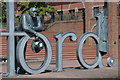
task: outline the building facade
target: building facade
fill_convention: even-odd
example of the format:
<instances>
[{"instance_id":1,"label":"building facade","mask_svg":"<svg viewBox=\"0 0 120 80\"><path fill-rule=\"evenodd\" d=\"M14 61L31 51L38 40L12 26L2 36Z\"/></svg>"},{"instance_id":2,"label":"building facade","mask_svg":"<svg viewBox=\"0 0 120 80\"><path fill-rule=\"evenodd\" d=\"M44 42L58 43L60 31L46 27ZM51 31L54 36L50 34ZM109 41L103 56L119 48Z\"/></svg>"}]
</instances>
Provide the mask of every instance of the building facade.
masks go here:
<instances>
[{"instance_id":1,"label":"building facade","mask_svg":"<svg viewBox=\"0 0 120 80\"><path fill-rule=\"evenodd\" d=\"M120 33L118 33L120 30L120 2L98 2L100 3L94 2L62 2L64 3L58 2L48 2L47 4L54 7L56 10L57 8L57 12L51 15L49 15L46 11L47 16L43 18L45 19L44 20L55 19L54 21L49 23L47 26L47 28L43 33L47 36L51 43L53 51L53 59L57 58L56 57L56 48L55 44L56 42L54 38L53 39L53 35L57 33L58 32L64 33L65 32L74 32L77 36L78 40L80 36L86 32L92 32L96 33L96 19L93 17L102 10L104 9L105 15L107 20L108 28L108 55L113 57L118 58L118 47L120 44L120 42L118 41L120 38ZM67 60L71 59L72 60L78 59L76 57L76 45L77 41L72 43L70 42L68 38L67 38L63 44L63 59ZM87 45L84 50L86 50L85 53L85 57L83 58L90 59L94 59L95 57L95 48L94 50L90 50L93 49L95 44L94 44L93 40L89 39L86 41ZM44 57L44 53L37 54L33 54L31 50L30 45L29 45L27 49L27 51L28 57L33 58L39 58L40 56ZM5 46L7 41L2 43L4 49L2 49L2 56L6 56L7 51L7 47ZM21 13L17 13L16 16L19 16L20 14ZM7 38L3 37L3 41L7 40L5 39ZM30 42L29 40L28 44L32 44ZM17 4L15 3L16 7L15 5L16 10ZM104 57L107 58L107 56ZM90 47L93 46L92 48ZM70 45L67 45L68 44Z\"/></svg>"},{"instance_id":2,"label":"building facade","mask_svg":"<svg viewBox=\"0 0 120 80\"><path fill-rule=\"evenodd\" d=\"M108 28L108 54L116 58L118 57L118 46L120 43L119 41L118 43L119 35L120 37L120 33L118 33L120 30L120 23L119 25L120 17L120 2L84 2L86 3L78 2L69 2L63 3L65 2L61 3L60 2L58 3L49 3L48 5L52 6L57 9L57 15L65 14L69 14L72 15L74 13L78 13L76 12L82 11L83 14L81 15L83 19L84 30L83 33L86 32L95 32L96 30L96 28L94 28L96 25L96 21L94 17L94 16L102 10L104 9L104 12L107 20ZM88 40L88 44L91 43L91 40Z\"/></svg>"}]
</instances>

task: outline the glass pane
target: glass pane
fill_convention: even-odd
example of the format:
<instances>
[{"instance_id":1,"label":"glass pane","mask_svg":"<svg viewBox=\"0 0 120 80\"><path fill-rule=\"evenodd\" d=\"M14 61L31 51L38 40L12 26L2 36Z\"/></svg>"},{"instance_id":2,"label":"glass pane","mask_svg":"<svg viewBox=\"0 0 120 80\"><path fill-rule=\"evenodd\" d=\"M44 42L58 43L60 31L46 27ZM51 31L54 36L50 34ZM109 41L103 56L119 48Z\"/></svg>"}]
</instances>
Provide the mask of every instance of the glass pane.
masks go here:
<instances>
[{"instance_id":1,"label":"glass pane","mask_svg":"<svg viewBox=\"0 0 120 80\"><path fill-rule=\"evenodd\" d=\"M119 6L119 12L118 10L119 13L119 17L120 15L120 3Z\"/></svg>"},{"instance_id":2,"label":"glass pane","mask_svg":"<svg viewBox=\"0 0 120 80\"><path fill-rule=\"evenodd\" d=\"M99 7L94 7L94 16L98 14L99 12Z\"/></svg>"}]
</instances>

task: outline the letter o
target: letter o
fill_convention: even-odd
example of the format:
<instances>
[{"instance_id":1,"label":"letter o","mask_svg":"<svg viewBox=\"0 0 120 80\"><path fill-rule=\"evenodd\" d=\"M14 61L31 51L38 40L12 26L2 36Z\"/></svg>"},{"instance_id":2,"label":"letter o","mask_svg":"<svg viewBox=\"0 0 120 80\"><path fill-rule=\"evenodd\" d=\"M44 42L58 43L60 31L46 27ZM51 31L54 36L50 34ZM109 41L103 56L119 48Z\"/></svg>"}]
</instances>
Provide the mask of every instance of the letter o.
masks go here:
<instances>
[{"instance_id":1,"label":"letter o","mask_svg":"<svg viewBox=\"0 0 120 80\"><path fill-rule=\"evenodd\" d=\"M25 45L30 38L30 36L28 36L28 35L24 37L18 42L17 48L16 52L17 50L17 55L16 53L17 57L17 60L20 64L24 70L30 74L38 74L45 71L49 65L51 61L52 57L52 48L50 43L48 39L44 34L38 33L39 38L45 43L45 57L44 61L40 67L36 69L31 69L27 64L25 61L24 56L24 49Z\"/></svg>"}]
</instances>

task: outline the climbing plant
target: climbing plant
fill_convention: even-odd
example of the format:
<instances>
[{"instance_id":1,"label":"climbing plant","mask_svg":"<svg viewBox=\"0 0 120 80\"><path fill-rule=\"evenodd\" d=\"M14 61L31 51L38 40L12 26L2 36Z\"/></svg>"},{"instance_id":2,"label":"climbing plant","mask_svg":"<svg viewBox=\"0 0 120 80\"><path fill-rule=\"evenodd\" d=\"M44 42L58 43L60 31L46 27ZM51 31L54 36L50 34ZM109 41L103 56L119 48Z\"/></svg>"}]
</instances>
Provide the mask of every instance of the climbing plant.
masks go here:
<instances>
[{"instance_id":1,"label":"climbing plant","mask_svg":"<svg viewBox=\"0 0 120 80\"><path fill-rule=\"evenodd\" d=\"M32 7L35 7L37 9L38 15L38 16L42 17L43 16L47 16L46 13L46 12L50 14L54 13L58 10L55 9L51 6L47 5L47 3L45 2L17 2L17 9L19 13L20 11L21 15L19 16L15 16L15 21L18 20L16 18L20 18L18 19L19 21L23 13L24 14L28 14L29 13L29 9ZM2 2L2 22L6 22L6 2Z\"/></svg>"},{"instance_id":2,"label":"climbing plant","mask_svg":"<svg viewBox=\"0 0 120 80\"><path fill-rule=\"evenodd\" d=\"M2 22L6 22L6 3L4 2L0 3L2 4Z\"/></svg>"},{"instance_id":3,"label":"climbing plant","mask_svg":"<svg viewBox=\"0 0 120 80\"><path fill-rule=\"evenodd\" d=\"M38 14L41 18L43 16L47 16L46 13L46 12L50 14L54 12L54 13L58 10L55 9L51 6L47 5L47 3L45 2L18 2L17 5L18 3L18 7L17 8L19 12L20 10L21 14L28 14L29 13L29 9L32 7L35 7L37 10ZM19 18L21 17L20 15Z\"/></svg>"}]
</instances>

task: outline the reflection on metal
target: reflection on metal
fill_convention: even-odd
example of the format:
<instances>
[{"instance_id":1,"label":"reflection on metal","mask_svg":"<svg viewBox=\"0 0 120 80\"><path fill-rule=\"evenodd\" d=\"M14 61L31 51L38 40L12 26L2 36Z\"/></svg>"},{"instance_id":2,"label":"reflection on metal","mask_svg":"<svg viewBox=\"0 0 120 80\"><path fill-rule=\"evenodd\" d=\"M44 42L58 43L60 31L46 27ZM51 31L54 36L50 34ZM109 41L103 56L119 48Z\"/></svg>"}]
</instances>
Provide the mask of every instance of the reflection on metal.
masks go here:
<instances>
[{"instance_id":1,"label":"reflection on metal","mask_svg":"<svg viewBox=\"0 0 120 80\"><path fill-rule=\"evenodd\" d=\"M115 64L115 58L113 57L108 57L107 62L107 66L109 67L113 67Z\"/></svg>"},{"instance_id":2,"label":"reflection on metal","mask_svg":"<svg viewBox=\"0 0 120 80\"><path fill-rule=\"evenodd\" d=\"M96 18L97 23L95 24L97 24L97 28L96 31L97 29L96 34L98 35L93 34L95 33L88 32L82 35L79 39L77 44L76 55L79 62L83 67L88 69L91 68L99 67L100 68L104 67L102 60L102 55L103 55L108 52L107 47L107 40L108 36L107 25L106 20L104 14L104 12L102 11L95 16ZM96 43L96 58L92 64L87 64L83 58L82 53L82 51L83 45L85 41L88 37L92 37ZM115 65L115 60L112 56L112 59L110 56L107 60L107 65L111 67Z\"/></svg>"},{"instance_id":3,"label":"reflection on metal","mask_svg":"<svg viewBox=\"0 0 120 80\"><path fill-rule=\"evenodd\" d=\"M45 35L41 34L38 33L39 38L46 44L44 44L45 46L45 57L44 61L40 67L36 69L32 69L27 65L24 57L24 53L25 45L30 38L30 36L27 36L23 37L18 43L17 48L16 52L17 50L16 54L17 52L16 56L17 54L17 60L25 71L31 74L37 74L42 72L46 70L46 69L49 65L51 61L52 57L52 49L51 45L49 41Z\"/></svg>"},{"instance_id":4,"label":"reflection on metal","mask_svg":"<svg viewBox=\"0 0 120 80\"><path fill-rule=\"evenodd\" d=\"M7 32L1 32L0 36L7 36L7 74L4 76L16 76L16 73L18 73L20 69L24 69L22 70L25 71L30 74L37 74L45 71L49 65L51 61L52 57L52 48L50 43L47 37L41 33L37 33L36 31L42 32L42 26L40 20L40 19L37 15L36 10L35 8L31 8L28 14L23 15L21 19L20 24L16 29L16 31L24 31L27 33L21 32L14 32L14 0L11 1L13 2L7 2ZM107 47L107 40L108 34L106 21L103 10L96 16L97 22L97 35L93 33L89 32L86 33L81 36L78 41L77 44L76 52L77 58L80 64L85 68L93 68L97 67L101 68L105 66L103 65L102 61L102 57L103 53L107 53L108 52ZM35 69L31 69L27 64L25 60L25 52L27 41L33 36L36 38L33 40L31 45L32 47L33 52L37 53L43 49L44 46L45 48L45 58L42 64L39 68ZM57 72L59 71L63 71L62 66L62 44L66 37L70 37L70 40L75 41L76 41L77 37L75 33L69 32L63 34L59 33L55 34L54 37L56 40L56 67L55 71ZM88 37L92 37L95 40L96 44L96 58L92 64L87 64L83 58L82 53L83 44ZM107 65L111 67L115 65L115 60L113 57L109 57L107 60ZM14 43L15 43L15 36L18 36L19 40L16 47ZM15 70L15 63L19 64L17 65L17 70ZM15 48L16 50L16 55L15 52ZM16 58L17 60L14 59Z\"/></svg>"},{"instance_id":5,"label":"reflection on metal","mask_svg":"<svg viewBox=\"0 0 120 80\"><path fill-rule=\"evenodd\" d=\"M69 32L62 34L60 32L56 34L55 33L54 37L56 40L56 69L54 71L56 72L63 71L62 66L63 66L62 61L62 49L63 41L66 39L64 38L70 37L71 42L72 41L76 41L77 37L75 33Z\"/></svg>"},{"instance_id":6,"label":"reflection on metal","mask_svg":"<svg viewBox=\"0 0 120 80\"><path fill-rule=\"evenodd\" d=\"M43 42L39 39L36 39L36 38L32 40L31 47L33 52L36 53L37 53L42 50L44 46Z\"/></svg>"},{"instance_id":7,"label":"reflection on metal","mask_svg":"<svg viewBox=\"0 0 120 80\"><path fill-rule=\"evenodd\" d=\"M0 36L8 36L7 43L7 61L8 59L7 66L7 73L4 75L5 77L10 76L16 76L16 72L17 74L21 68L27 72L33 74L40 73L42 72L48 67L52 57L52 49L49 41L43 34L39 34L35 31L39 31L39 33L42 29L41 22L40 23L40 18L33 15L23 15L21 19L20 25L15 29L15 31L24 31L28 33L32 33L30 34L29 35L35 34L33 35L37 38L38 37L41 39L45 46L45 58L43 63L39 68L34 70L32 69L28 66L27 65L24 58L24 56L25 58L24 53L25 55L24 50L26 47L25 45L30 37L30 35L29 37L26 33L22 32L14 32L14 5L14 1L12 2L7 2L7 27L8 31L6 32L1 32L1 35ZM14 44L15 42L14 37L17 36L18 36L19 40L20 39L17 45L17 47L16 49ZM15 63L19 64L17 65L17 70L15 70ZM15 48L16 50L16 56L17 62L15 59ZM35 20L36 21L32 21L31 18L34 18ZM39 44L40 46L38 47L42 48L41 44ZM30 11L35 12L34 10L30 10ZM28 20L27 22L24 20ZM38 42L41 43L41 41ZM33 9L32 7L31 9ZM36 25L38 26L35 26ZM24 38L21 38L22 37Z\"/></svg>"},{"instance_id":8,"label":"reflection on metal","mask_svg":"<svg viewBox=\"0 0 120 80\"><path fill-rule=\"evenodd\" d=\"M22 31L26 32L29 36L35 36L35 38L32 42L31 47L33 52L37 53L41 50L42 50L43 47L41 47L40 48L39 43L41 46L42 40L41 42L38 38L38 33L36 32L41 32L42 30L42 26L41 21L39 16L37 16L37 9L33 7L31 9L30 7L29 14L23 14L20 20L20 21L19 25L15 28L15 31ZM25 74L23 73L25 73L21 66L18 62L17 60L15 63L16 65L15 70L16 68L17 73ZM17 36L16 38L15 36L15 44L16 42L15 47L16 47L18 42L22 37L21 36ZM24 55L25 57L25 53L27 45L25 45L24 48ZM38 43L38 44L34 44L37 43ZM17 56L17 53L16 54Z\"/></svg>"},{"instance_id":9,"label":"reflection on metal","mask_svg":"<svg viewBox=\"0 0 120 80\"><path fill-rule=\"evenodd\" d=\"M32 7L34 8L30 8L29 13L30 14L23 14L20 20L20 21L19 25L15 28L15 31L24 31L29 34L34 34L37 38L38 34L36 32L36 31L41 32L42 30L42 26L41 21L39 16L37 16L37 12L36 8Z\"/></svg>"},{"instance_id":10,"label":"reflection on metal","mask_svg":"<svg viewBox=\"0 0 120 80\"><path fill-rule=\"evenodd\" d=\"M104 15L104 11L102 11L96 15L96 19L97 23L96 22L97 26L97 27L96 31L97 29L96 33L98 37L99 35L99 51L104 52L108 52L107 45L108 32L107 27L106 19Z\"/></svg>"},{"instance_id":11,"label":"reflection on metal","mask_svg":"<svg viewBox=\"0 0 120 80\"><path fill-rule=\"evenodd\" d=\"M7 74L3 75L6 76L15 76L16 75L15 70L15 51L14 40L15 42L14 33L14 0L10 0L12 1L10 2L5 3L7 4L7 8L6 6L7 10L7 29L8 31L6 36L8 36L7 41Z\"/></svg>"},{"instance_id":12,"label":"reflection on metal","mask_svg":"<svg viewBox=\"0 0 120 80\"><path fill-rule=\"evenodd\" d=\"M37 53L41 50L42 50L43 47L40 47L39 44L42 45L40 44L43 42L38 39L38 35L37 31L40 32L42 31L42 26L41 21L39 16L37 16L37 9L33 7L31 9L30 7L29 14L23 14L20 20L20 21L19 25L15 28L15 31L22 31L26 32L30 37L31 35L35 36L35 38L32 42L31 47L33 52ZM24 74L24 71L17 61L16 62L16 68L15 66L17 73L21 73ZM18 42L22 37L18 36L15 38L15 41L16 45L15 43L16 47ZM27 47L25 44L24 49L24 53L25 55L26 47ZM36 44L37 42L38 44Z\"/></svg>"}]
</instances>

